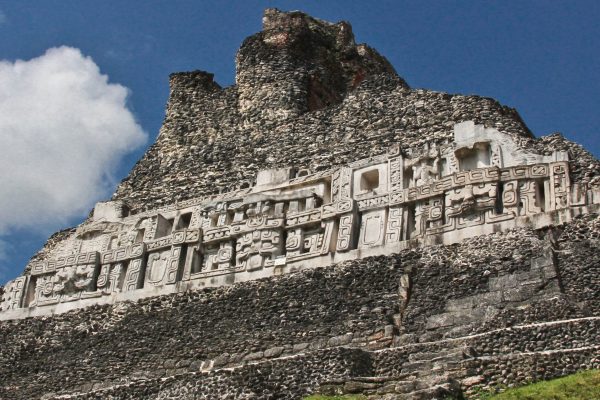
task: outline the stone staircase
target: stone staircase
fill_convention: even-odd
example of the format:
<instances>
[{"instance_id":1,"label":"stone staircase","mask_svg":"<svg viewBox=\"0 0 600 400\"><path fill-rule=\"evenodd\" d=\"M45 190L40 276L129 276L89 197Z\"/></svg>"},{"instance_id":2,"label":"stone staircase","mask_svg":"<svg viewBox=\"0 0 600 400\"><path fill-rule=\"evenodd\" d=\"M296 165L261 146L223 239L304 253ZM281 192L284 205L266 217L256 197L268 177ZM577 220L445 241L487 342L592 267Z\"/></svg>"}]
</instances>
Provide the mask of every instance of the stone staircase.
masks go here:
<instances>
[{"instance_id":1,"label":"stone staircase","mask_svg":"<svg viewBox=\"0 0 600 400\"><path fill-rule=\"evenodd\" d=\"M520 384L563 376L583 369L600 368L600 345L597 341L599 317L588 317L576 319L553 321L510 327L463 337L376 350L370 352L372 360L370 371L371 376L351 376L343 379L323 381L316 392L328 395L361 394L370 400L390 400L409 399L413 400L450 399L462 399L474 394L480 389L489 390L499 385ZM519 338L528 338L530 344L535 337L539 342L530 350L525 346L519 346ZM497 339L511 345L497 348L488 347ZM579 339L574 343L570 337L575 333ZM544 342L539 341L544 336Z\"/></svg>"},{"instance_id":2,"label":"stone staircase","mask_svg":"<svg viewBox=\"0 0 600 400\"><path fill-rule=\"evenodd\" d=\"M468 358L468 349L460 347L438 351L409 354L409 361L403 364L401 373L390 376L360 377L354 377L344 380L332 381L321 383L318 393L330 395L361 394L370 399L392 400L407 399L421 400L430 399L461 398L461 390L460 385L456 378L460 374L462 361Z\"/></svg>"},{"instance_id":3,"label":"stone staircase","mask_svg":"<svg viewBox=\"0 0 600 400\"><path fill-rule=\"evenodd\" d=\"M600 324L600 316L568 320L554 321L509 327L463 337L371 350L342 346L305 352L263 360L249 361L239 365L200 371L177 373L165 378L145 379L62 395L47 395L45 399L95 400L99 399L132 400L142 398L159 400L168 399L269 399L274 398L299 399L316 390L317 394L333 395L360 394L371 400L400 400L463 399L482 389L492 389L498 385L519 384L562 376L583 369L600 368L600 345L597 340ZM521 338L537 338L539 343L544 334L551 334L540 347L530 350L518 345ZM492 350L486 345L497 340L507 341L509 346ZM573 341L569 335L574 334L577 340Z\"/></svg>"}]
</instances>

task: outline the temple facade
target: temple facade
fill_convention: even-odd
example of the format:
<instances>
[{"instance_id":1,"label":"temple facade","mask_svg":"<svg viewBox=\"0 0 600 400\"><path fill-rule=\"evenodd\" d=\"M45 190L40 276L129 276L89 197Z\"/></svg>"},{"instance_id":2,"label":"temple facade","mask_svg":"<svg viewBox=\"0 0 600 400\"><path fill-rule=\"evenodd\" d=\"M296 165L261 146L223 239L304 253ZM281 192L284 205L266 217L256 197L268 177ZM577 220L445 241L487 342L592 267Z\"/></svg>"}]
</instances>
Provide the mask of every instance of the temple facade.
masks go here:
<instances>
[{"instance_id":1,"label":"temple facade","mask_svg":"<svg viewBox=\"0 0 600 400\"><path fill-rule=\"evenodd\" d=\"M300 12L269 9L264 12L263 29L244 40L236 56L236 84L222 88L207 71L171 73L165 119L156 139L107 201L99 202L80 225L55 233L25 266L22 275L0 288L0 399L113 399L302 399L317 392L324 395L361 394L370 400L476 398L485 392L600 367L600 162L584 148L557 134L535 137L515 110L490 98L413 89L373 47L356 43L349 22L328 23Z\"/></svg>"},{"instance_id":2,"label":"temple facade","mask_svg":"<svg viewBox=\"0 0 600 400\"><path fill-rule=\"evenodd\" d=\"M430 244L451 244L467 238L517 227L537 228L566 222L600 204L600 191L570 181L568 153L557 151L548 156L520 150L507 134L468 121L454 126L454 140L441 146L427 144L402 151L393 145L386 154L356 161L345 166L315 173L288 168L259 171L255 186L206 198L199 198L132 215L125 201L98 202L91 218L55 248L47 260L30 265L28 274L8 283L2 302L2 319L61 312L98 303L113 302L188 290L192 288L218 286L283 274L377 254L391 254L407 248Z\"/></svg>"}]
</instances>

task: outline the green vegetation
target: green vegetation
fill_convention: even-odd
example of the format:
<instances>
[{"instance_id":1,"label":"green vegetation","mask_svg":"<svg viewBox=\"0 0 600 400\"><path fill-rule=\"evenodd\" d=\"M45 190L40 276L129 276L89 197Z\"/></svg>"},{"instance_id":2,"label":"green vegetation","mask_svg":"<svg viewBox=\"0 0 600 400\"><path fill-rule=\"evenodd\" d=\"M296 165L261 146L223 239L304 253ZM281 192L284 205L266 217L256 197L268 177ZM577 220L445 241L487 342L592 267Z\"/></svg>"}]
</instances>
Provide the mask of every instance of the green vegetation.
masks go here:
<instances>
[{"instance_id":1,"label":"green vegetation","mask_svg":"<svg viewBox=\"0 0 600 400\"><path fill-rule=\"evenodd\" d=\"M314 395L304 398L304 400L365 400L366 398L365 396L359 395L351 395L331 396L317 395Z\"/></svg>"},{"instance_id":2,"label":"green vegetation","mask_svg":"<svg viewBox=\"0 0 600 400\"><path fill-rule=\"evenodd\" d=\"M499 394L487 393L476 393L475 398L482 400L600 400L600 370L590 370L552 380L539 382L521 387L509 389ZM361 395L346 395L336 396L312 395L303 400L366 400L366 397Z\"/></svg>"},{"instance_id":3,"label":"green vegetation","mask_svg":"<svg viewBox=\"0 0 600 400\"><path fill-rule=\"evenodd\" d=\"M522 387L509 389L502 393L498 394L485 394L478 396L479 399L486 400L596 400L600 399L600 370L590 370L552 380L539 382Z\"/></svg>"}]
</instances>

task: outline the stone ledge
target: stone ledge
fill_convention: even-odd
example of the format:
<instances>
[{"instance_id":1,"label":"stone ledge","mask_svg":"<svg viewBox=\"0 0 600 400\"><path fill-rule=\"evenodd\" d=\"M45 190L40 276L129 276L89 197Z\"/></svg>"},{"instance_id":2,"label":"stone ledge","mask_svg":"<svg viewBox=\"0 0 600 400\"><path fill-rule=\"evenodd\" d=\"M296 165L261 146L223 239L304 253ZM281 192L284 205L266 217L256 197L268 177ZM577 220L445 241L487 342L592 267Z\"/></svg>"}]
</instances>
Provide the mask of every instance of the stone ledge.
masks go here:
<instances>
[{"instance_id":1,"label":"stone ledge","mask_svg":"<svg viewBox=\"0 0 600 400\"><path fill-rule=\"evenodd\" d=\"M536 230L568 223L579 216L591 214L600 212L600 204L596 204L586 207L576 207L528 216L519 217L512 220L450 232L434 237L426 237L422 240L413 240L361 249L357 249L342 253L331 253L324 256L296 262L289 262L282 268L275 269L271 268L262 270L252 274L244 273L236 273L236 278L232 283L242 282L286 274L301 270L313 269L371 256L390 255L396 254L401 251L422 246L443 245L455 244L472 237L520 228L530 228ZM164 295L181 293L191 290L212 287L222 286L224 282L219 280L211 284L211 281L197 280L198 281L179 282L175 285L170 285L159 287L151 287L123 293L117 293L99 298L83 299L76 302L61 303L49 306L16 309L0 312L0 321L66 313L76 309L85 308L96 305L111 304L127 301L137 301L142 299ZM456 232L461 232L459 236Z\"/></svg>"}]
</instances>

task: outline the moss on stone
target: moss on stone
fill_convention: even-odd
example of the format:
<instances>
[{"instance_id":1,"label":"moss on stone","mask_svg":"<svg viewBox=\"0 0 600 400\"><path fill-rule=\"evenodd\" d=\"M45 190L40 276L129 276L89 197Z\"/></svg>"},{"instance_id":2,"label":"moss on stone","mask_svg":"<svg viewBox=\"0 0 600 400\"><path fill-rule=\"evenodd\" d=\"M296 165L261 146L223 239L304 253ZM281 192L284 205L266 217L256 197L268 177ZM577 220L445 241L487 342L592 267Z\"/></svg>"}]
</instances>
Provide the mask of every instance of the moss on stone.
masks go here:
<instances>
[{"instance_id":1,"label":"moss on stone","mask_svg":"<svg viewBox=\"0 0 600 400\"><path fill-rule=\"evenodd\" d=\"M593 400L600 399L600 370L589 370L556 379L536 383L517 388L509 389L502 393L498 394L483 394L475 397L482 400L586 400Z\"/></svg>"}]
</instances>

